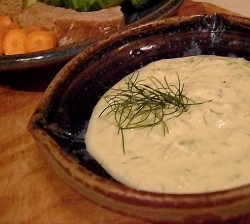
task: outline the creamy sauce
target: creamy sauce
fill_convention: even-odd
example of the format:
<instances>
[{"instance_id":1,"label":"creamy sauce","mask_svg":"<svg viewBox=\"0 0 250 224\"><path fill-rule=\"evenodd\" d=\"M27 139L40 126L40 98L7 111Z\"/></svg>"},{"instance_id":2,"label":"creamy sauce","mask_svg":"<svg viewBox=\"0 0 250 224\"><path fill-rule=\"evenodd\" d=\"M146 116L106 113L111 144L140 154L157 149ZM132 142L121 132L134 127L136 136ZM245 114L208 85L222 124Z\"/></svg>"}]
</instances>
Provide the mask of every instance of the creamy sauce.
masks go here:
<instances>
[{"instance_id":1,"label":"creamy sauce","mask_svg":"<svg viewBox=\"0 0 250 224\"><path fill-rule=\"evenodd\" d=\"M183 113L179 116L166 120L168 132L164 134L161 125L150 128L132 129L124 130L125 153L123 152L121 136L118 131L114 118L114 114L99 116L108 103L102 97L94 109L85 137L87 149L92 156L97 160L110 175L120 182L135 189L155 192L172 193L196 193L216 191L239 186L250 183L250 91L249 87L250 79L250 63L244 59L228 58L213 56L194 56L185 58L161 60L150 64L138 70L139 79L149 84L149 77L155 76L164 83L164 76L169 84L178 85L177 73L185 88L186 96L195 101L204 103L190 106L188 111ZM124 88L124 81L129 77L125 77L113 88ZM110 93L111 89L106 95Z\"/></svg>"}]
</instances>

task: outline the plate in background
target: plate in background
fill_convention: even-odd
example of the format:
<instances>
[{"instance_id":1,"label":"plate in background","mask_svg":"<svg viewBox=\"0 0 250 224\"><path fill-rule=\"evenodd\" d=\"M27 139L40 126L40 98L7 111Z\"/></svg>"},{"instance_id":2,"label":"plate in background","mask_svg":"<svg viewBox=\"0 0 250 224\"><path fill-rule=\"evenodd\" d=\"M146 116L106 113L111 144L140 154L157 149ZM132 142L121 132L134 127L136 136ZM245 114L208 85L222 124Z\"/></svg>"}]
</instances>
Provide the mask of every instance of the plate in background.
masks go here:
<instances>
[{"instance_id":1,"label":"plate in background","mask_svg":"<svg viewBox=\"0 0 250 224\"><path fill-rule=\"evenodd\" d=\"M48 66L67 62L80 52L86 48L95 41L99 41L97 39L93 41L86 41L55 48L56 49L47 50L42 52L26 53L28 54L5 56L0 56L0 72L2 71L17 70L29 68L34 68L44 66ZM124 12L126 24L125 28L128 26L136 25L144 23L163 17L172 15L181 4L183 0L161 0L150 6L141 11L134 11L129 8L122 8L123 13Z\"/></svg>"}]
</instances>

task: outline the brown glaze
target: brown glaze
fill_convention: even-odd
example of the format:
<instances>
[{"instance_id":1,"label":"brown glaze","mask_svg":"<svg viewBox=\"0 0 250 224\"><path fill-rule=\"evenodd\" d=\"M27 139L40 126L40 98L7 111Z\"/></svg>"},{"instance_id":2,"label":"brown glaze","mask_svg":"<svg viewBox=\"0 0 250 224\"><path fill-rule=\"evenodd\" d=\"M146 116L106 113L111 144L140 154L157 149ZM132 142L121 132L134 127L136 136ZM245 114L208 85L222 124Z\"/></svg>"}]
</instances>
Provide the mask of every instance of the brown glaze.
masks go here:
<instances>
[{"instance_id":1,"label":"brown glaze","mask_svg":"<svg viewBox=\"0 0 250 224\"><path fill-rule=\"evenodd\" d=\"M158 223L170 223L179 224L190 223L194 224L223 222L237 218L250 212L250 185L230 190L212 193L182 195L153 193L133 190L114 181L88 153L84 141L84 132L86 128L86 123L90 117L93 108L101 95L123 77L137 69L141 66L163 58L172 58L203 54L213 54L223 56L230 56L243 57L250 61L250 47L249 43L250 33L250 20L222 14L211 14L196 16L171 18L124 30L92 46L80 54L66 65L59 73L49 86L37 110L31 118L29 129L35 138L39 146L45 154L55 170L69 185L89 199L105 207L120 213Z\"/></svg>"}]
</instances>

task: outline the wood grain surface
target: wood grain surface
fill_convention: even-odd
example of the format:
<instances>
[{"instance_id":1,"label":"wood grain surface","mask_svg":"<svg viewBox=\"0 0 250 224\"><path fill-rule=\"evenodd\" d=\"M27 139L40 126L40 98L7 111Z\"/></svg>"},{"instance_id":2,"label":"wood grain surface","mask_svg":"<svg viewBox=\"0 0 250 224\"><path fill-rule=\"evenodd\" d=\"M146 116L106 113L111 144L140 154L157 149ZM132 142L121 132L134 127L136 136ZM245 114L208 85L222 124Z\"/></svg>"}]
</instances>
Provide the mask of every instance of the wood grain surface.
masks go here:
<instances>
[{"instance_id":1,"label":"wood grain surface","mask_svg":"<svg viewBox=\"0 0 250 224\"><path fill-rule=\"evenodd\" d=\"M41 152L37 148L27 128L28 121L45 89L60 68L60 66L56 67L43 69L35 69L0 73L0 224L26 224L30 223L35 224L101 224L147 224L147 222L115 213L99 206L86 199L72 189L59 178L53 171ZM221 10L204 4L194 3L190 0L186 0L175 15L189 15ZM229 223L240 224L250 224L250 217L246 217L239 220L235 220Z\"/></svg>"}]
</instances>

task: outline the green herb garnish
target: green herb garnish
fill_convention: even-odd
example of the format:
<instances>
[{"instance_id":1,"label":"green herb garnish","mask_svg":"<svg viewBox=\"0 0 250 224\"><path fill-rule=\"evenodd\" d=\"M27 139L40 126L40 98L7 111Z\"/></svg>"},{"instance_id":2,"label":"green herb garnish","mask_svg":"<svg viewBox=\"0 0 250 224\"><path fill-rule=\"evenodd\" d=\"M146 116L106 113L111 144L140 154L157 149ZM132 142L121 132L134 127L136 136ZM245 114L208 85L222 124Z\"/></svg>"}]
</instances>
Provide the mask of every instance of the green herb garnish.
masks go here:
<instances>
[{"instance_id":1,"label":"green herb garnish","mask_svg":"<svg viewBox=\"0 0 250 224\"><path fill-rule=\"evenodd\" d=\"M163 83L154 77L149 77L151 85L143 84L142 80L138 80L139 73L134 74L125 82L125 88L119 89L114 89L106 95L104 97L108 104L106 108L100 113L99 117L113 113L118 130L119 135L121 132L123 152L125 153L124 129L136 129L140 128L153 127L160 124L162 124L164 136L168 129L166 120L179 116L184 112L188 111L190 105L200 104L195 102L187 97L184 91L184 84L181 84L178 74L177 73L178 85L169 85L165 76Z\"/></svg>"}]
</instances>

